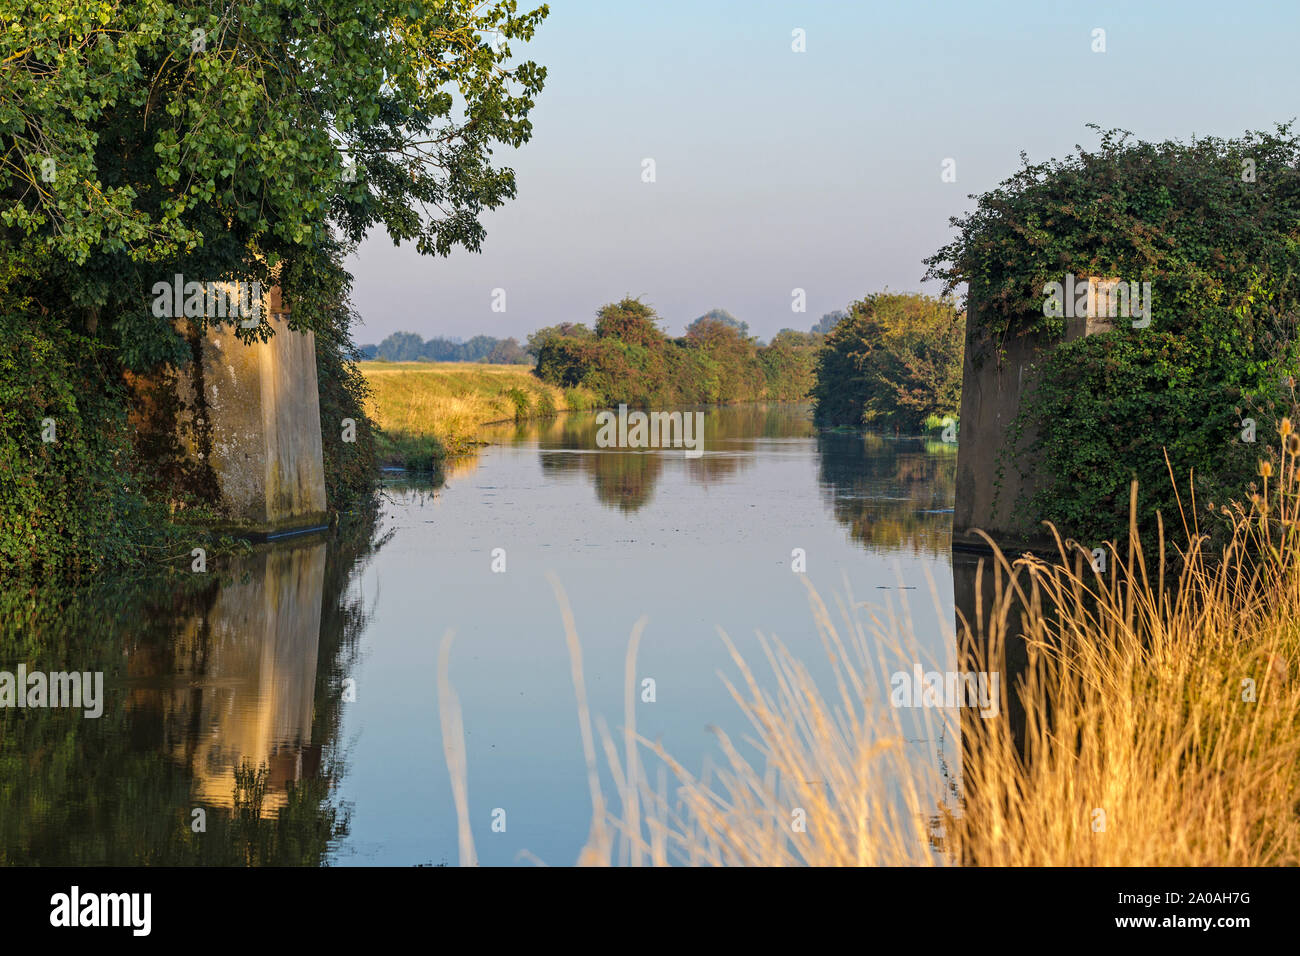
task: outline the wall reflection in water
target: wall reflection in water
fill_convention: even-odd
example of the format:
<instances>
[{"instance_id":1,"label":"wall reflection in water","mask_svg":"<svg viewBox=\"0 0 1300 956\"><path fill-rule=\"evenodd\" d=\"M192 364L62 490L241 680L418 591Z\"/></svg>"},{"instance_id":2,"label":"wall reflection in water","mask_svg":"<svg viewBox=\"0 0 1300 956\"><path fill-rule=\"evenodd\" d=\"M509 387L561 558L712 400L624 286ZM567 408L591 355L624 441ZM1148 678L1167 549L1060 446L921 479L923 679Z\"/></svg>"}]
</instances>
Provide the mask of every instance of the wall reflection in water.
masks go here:
<instances>
[{"instance_id":1,"label":"wall reflection in water","mask_svg":"<svg viewBox=\"0 0 1300 956\"><path fill-rule=\"evenodd\" d=\"M161 714L169 752L193 776L195 797L206 805L233 808L237 791L236 770L265 768L265 784L259 811L265 817L284 806L289 785L320 772L320 746L311 741L326 554L324 541L274 549L247 559L233 581L220 587L209 607L180 621L176 639L165 649L167 687L132 690L127 707L134 712L153 710ZM133 655L128 664L130 676L157 682L160 661L153 656Z\"/></svg>"},{"instance_id":2,"label":"wall reflection in water","mask_svg":"<svg viewBox=\"0 0 1300 956\"><path fill-rule=\"evenodd\" d=\"M344 760L339 740L342 706L367 610L347 582L382 542L374 538L374 521L354 522L330 537L266 547L223 571L106 585L64 593L50 587L6 596L0 604L0 669L25 661L29 668L103 670L107 701L102 718L92 720L65 710L0 710L0 864L320 865L348 831L349 809L336 797Z\"/></svg>"}]
</instances>

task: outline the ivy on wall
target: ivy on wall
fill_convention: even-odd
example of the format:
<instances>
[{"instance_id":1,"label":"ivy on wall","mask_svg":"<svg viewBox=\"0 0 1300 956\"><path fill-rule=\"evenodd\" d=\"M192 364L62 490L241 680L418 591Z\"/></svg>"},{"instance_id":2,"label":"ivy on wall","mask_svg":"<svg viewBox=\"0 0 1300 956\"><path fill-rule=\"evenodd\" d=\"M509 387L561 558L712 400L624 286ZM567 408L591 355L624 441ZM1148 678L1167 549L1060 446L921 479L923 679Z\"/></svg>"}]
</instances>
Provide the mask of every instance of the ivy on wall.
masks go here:
<instances>
[{"instance_id":1,"label":"ivy on wall","mask_svg":"<svg viewBox=\"0 0 1300 956\"><path fill-rule=\"evenodd\" d=\"M1018 469L1039 468L1045 487L1021 507L1082 540L1121 539L1127 532L1129 482L1139 480L1142 526L1152 531L1156 511L1169 523L1189 501L1194 489L1205 507L1248 496L1261 459L1270 459L1279 416L1290 409L1289 377L1295 373L1300 271L1300 140L1286 123L1272 132L1251 132L1232 140L1213 138L1147 143L1119 130L1100 132L1099 147L1023 168L978 200L970 215L952 220L958 236L927 260L927 278L941 280L949 293L965 282L975 307L969 316L976 363L996 359L1012 336L1039 335L1054 346L1043 359L1040 382L1009 432L1010 460ZM1150 322L1114 319L1114 329L1061 345L1068 318L1046 305L1050 285L1072 275L1106 277L1151 285Z\"/></svg>"}]
</instances>

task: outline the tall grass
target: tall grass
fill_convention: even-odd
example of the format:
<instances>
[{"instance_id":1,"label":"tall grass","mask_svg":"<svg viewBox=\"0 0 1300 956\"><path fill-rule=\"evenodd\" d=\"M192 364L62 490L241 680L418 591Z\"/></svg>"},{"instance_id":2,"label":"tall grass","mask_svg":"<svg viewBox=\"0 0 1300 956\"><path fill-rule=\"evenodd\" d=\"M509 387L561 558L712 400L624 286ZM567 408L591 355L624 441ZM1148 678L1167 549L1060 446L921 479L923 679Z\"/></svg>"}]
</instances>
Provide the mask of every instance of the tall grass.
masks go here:
<instances>
[{"instance_id":1,"label":"tall grass","mask_svg":"<svg viewBox=\"0 0 1300 956\"><path fill-rule=\"evenodd\" d=\"M1293 679L1300 648L1300 442L1284 419L1280 475L1262 463L1263 491L1245 505L1217 506L1233 519L1232 541L1210 561L1203 553L1196 501L1179 502L1183 548L1166 564L1163 526L1149 566L1132 520L1128 541L1111 546L1106 572L1095 571L1078 546L1057 536L1054 560L994 554L986 570L995 577L992 602L949 635L961 670L1003 672L1018 641L1023 667L1003 693L1023 704L1022 743L1013 733L1006 699L997 718L922 709L926 741L960 731L960 767L909 748L905 712L888 706L890 664L918 658L907 615L866 609L847 595L834 616L810 585L810 608L834 671L833 689L822 688L778 640L761 642L769 675L762 680L728 641L740 681L727 684L751 725L755 758L719 731L720 767L697 776L636 731L632 694L641 621L627 650L623 745L588 713L577 634L563 593L555 584L568 639L594 809L591 836L579 859L583 864L805 865L1211 866L1300 865L1300 683ZM598 735L617 798L607 806L594 771ZM652 759L668 772L654 787L645 768Z\"/></svg>"},{"instance_id":2,"label":"tall grass","mask_svg":"<svg viewBox=\"0 0 1300 956\"><path fill-rule=\"evenodd\" d=\"M367 410L380 427L379 452L385 461L406 457L410 448L428 446L432 437L452 456L464 454L475 448L477 431L484 425L504 421L520 421L552 415L572 408L575 400L581 402L587 397L585 393L563 390L539 381L527 366L472 363L441 363L419 362L391 363L370 361L358 364L372 390Z\"/></svg>"}]
</instances>

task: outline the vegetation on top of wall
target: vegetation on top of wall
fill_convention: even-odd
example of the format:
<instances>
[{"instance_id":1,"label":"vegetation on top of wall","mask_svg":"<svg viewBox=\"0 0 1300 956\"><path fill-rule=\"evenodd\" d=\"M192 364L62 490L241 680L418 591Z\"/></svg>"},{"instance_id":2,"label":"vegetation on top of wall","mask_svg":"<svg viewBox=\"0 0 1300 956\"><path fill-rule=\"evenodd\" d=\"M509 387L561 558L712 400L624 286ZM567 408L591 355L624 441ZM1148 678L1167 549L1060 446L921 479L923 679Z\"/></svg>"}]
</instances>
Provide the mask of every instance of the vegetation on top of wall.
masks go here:
<instances>
[{"instance_id":1,"label":"vegetation on top of wall","mask_svg":"<svg viewBox=\"0 0 1300 956\"><path fill-rule=\"evenodd\" d=\"M1033 516L1056 523L1064 533L1095 542L1127 535L1129 482L1140 481L1139 526L1154 531L1156 511L1174 522L1195 489L1203 521L1210 507L1251 495L1263 459L1277 467L1277 452L1266 447L1283 411L1291 407L1288 382L1296 369L1297 304L1300 300L1300 140L1286 123L1272 133L1252 132L1232 141L1213 138L1158 143L1134 142L1122 131L1105 132L1097 149L1025 168L979 199L975 212L954 221L959 236L929 259L929 277L943 279L948 290L969 282L978 361L996 354L1010 336L1039 333L1059 341L1067 321L1046 305L1047 285L1074 274L1150 284L1150 314L1139 319L1118 316L1112 329L1051 349L1040 364L1039 384L1010 430L1014 454L1005 457L1001 468L1034 469L1043 485L1028 506Z\"/></svg>"},{"instance_id":2,"label":"vegetation on top of wall","mask_svg":"<svg viewBox=\"0 0 1300 956\"><path fill-rule=\"evenodd\" d=\"M1028 164L991 191L979 196L975 211L951 221L959 235L927 260L927 279L942 279L946 293L967 282L977 304L976 340L982 349L999 346L1007 336L1041 332L1060 338L1066 326L1062 316L1044 314L1045 285L1072 274L1152 283L1152 329L1188 335L1201 351L1240 355L1270 333L1300 298L1300 245L1296 241L1300 214L1300 139L1286 123L1274 133L1251 132L1238 139L1199 138L1187 143L1130 141L1131 134L1118 130L1103 131L1096 151L1081 148L1067 159ZM1246 377L1254 370L1247 364L1228 373Z\"/></svg>"}]
</instances>

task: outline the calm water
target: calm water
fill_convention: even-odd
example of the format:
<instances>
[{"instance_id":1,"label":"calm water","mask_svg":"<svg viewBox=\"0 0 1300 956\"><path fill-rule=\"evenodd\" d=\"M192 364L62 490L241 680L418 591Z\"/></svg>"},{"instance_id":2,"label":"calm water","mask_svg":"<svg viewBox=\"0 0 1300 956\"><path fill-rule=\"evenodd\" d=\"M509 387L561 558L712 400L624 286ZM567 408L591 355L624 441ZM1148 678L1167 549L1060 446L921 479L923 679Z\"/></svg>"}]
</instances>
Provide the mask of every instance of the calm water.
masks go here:
<instances>
[{"instance_id":1,"label":"calm water","mask_svg":"<svg viewBox=\"0 0 1300 956\"><path fill-rule=\"evenodd\" d=\"M6 863L457 864L456 819L439 718L436 653L444 632L455 631L449 672L464 718L470 819L482 864L573 863L591 825L591 808L563 623L548 574L562 586L575 613L592 713L618 732L623 718L624 655L635 621L648 617L637 666L637 730L696 771L718 750L711 726L742 739L748 729L719 674L736 675L717 631L723 629L763 674L755 632L778 637L823 680L829 672L801 575L792 572L792 551L803 549L807 578L829 602L851 590L855 601L910 611L921 654L949 661L953 586L949 549L955 449L923 440L817 433L804 406L774 405L707 410L704 457L688 460L681 451L597 449L592 415L489 432L493 445L451 473L443 489L394 478L378 526L266 549L226 572L60 595L5 593L0 669L104 671L106 704L98 720L70 710L0 709L0 860ZM640 681L654 680L655 701L640 701ZM918 738L921 750L956 745Z\"/></svg>"}]
</instances>

